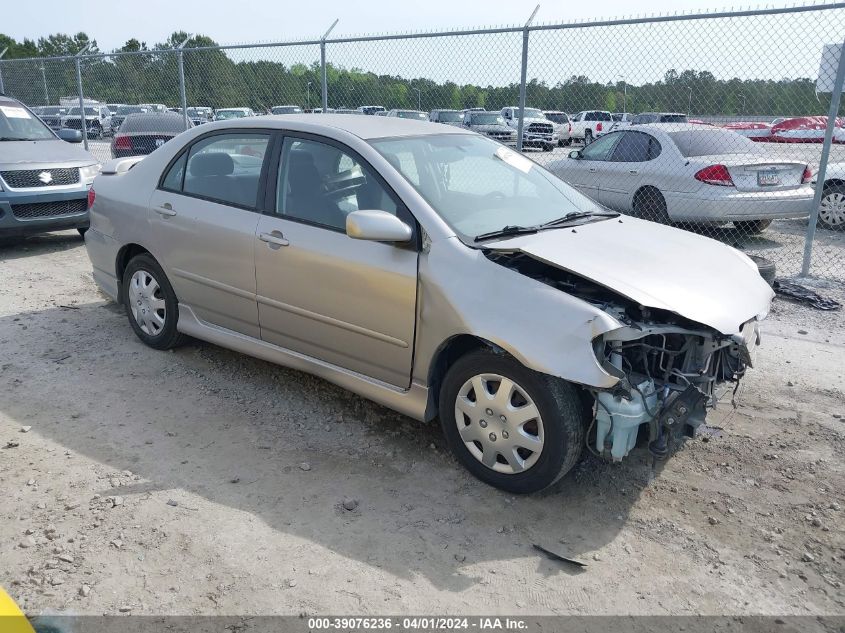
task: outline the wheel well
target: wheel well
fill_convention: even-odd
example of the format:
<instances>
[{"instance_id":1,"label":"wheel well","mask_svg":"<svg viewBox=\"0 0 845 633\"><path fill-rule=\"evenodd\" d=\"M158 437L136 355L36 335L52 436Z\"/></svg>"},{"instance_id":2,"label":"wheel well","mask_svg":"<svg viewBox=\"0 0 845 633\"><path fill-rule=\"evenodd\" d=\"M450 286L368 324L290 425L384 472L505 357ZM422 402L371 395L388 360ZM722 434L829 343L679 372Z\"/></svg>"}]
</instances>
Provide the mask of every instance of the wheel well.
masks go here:
<instances>
[{"instance_id":1,"label":"wheel well","mask_svg":"<svg viewBox=\"0 0 845 633\"><path fill-rule=\"evenodd\" d=\"M118 289L118 302L122 302L122 284L123 274L130 260L134 257L139 254L145 253L149 254L149 251L140 245L132 243L124 246L119 250L116 260L116 273Z\"/></svg>"},{"instance_id":2,"label":"wheel well","mask_svg":"<svg viewBox=\"0 0 845 633\"><path fill-rule=\"evenodd\" d=\"M501 348L487 340L468 334L462 334L453 337L444 342L436 352L429 369L428 382L428 399L425 414L425 420L430 421L437 417L438 411L440 390L443 378L451 366L460 358L468 353L479 349L488 348L505 353Z\"/></svg>"},{"instance_id":3,"label":"wheel well","mask_svg":"<svg viewBox=\"0 0 845 633\"><path fill-rule=\"evenodd\" d=\"M840 179L836 178L827 179L824 184L824 190L837 186L845 186L845 180Z\"/></svg>"}]
</instances>

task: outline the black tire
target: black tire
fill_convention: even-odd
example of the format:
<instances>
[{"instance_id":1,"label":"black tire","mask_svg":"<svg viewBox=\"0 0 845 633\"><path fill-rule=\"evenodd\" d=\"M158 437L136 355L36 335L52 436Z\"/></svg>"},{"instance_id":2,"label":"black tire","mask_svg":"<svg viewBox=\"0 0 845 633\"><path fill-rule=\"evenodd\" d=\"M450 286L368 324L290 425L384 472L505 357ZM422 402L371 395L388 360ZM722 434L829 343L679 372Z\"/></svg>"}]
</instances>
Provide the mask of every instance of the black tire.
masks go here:
<instances>
[{"instance_id":1,"label":"black tire","mask_svg":"<svg viewBox=\"0 0 845 633\"><path fill-rule=\"evenodd\" d=\"M749 235L758 234L762 232L770 226L773 220L756 220L754 221L734 221L733 224L735 228L742 233Z\"/></svg>"},{"instance_id":2,"label":"black tire","mask_svg":"<svg viewBox=\"0 0 845 633\"><path fill-rule=\"evenodd\" d=\"M165 350L177 347L185 342L186 336L177 331L178 316L178 301L170 283L161 267L153 257L145 252L132 258L126 267L123 275L122 286L123 303L132 329L141 341L154 349ZM164 324L159 331L153 334L144 331L134 316L131 301L130 283L134 274L139 271L144 271L157 282L160 290L156 293L155 298L164 300Z\"/></svg>"},{"instance_id":3,"label":"black tire","mask_svg":"<svg viewBox=\"0 0 845 633\"><path fill-rule=\"evenodd\" d=\"M564 476L577 462L583 446L586 422L584 409L574 386L562 380L529 369L508 355L490 350L479 350L463 356L450 367L443 380L439 396L439 416L446 441L458 461L478 478L488 484L509 492L522 494L537 492L553 484ZM469 450L461 437L455 413L456 401L462 386L474 376L486 373L497 374L512 380L531 397L539 412L543 427L543 446L537 459L530 467L519 473L501 473L483 464Z\"/></svg>"},{"instance_id":4,"label":"black tire","mask_svg":"<svg viewBox=\"0 0 845 633\"><path fill-rule=\"evenodd\" d=\"M771 286L773 285L776 275L776 267L775 263L763 257L755 255L749 255L749 258L753 260L757 264L758 270L762 278Z\"/></svg>"},{"instance_id":5,"label":"black tire","mask_svg":"<svg viewBox=\"0 0 845 633\"><path fill-rule=\"evenodd\" d=\"M837 184L832 184L825 187L823 191L821 202L821 206L817 225L826 229L838 231L845 231L845 211L843 211L842 203L845 198L845 185Z\"/></svg>"},{"instance_id":6,"label":"black tire","mask_svg":"<svg viewBox=\"0 0 845 633\"><path fill-rule=\"evenodd\" d=\"M90 132L93 136L93 138L98 139L102 137L102 129L98 122L92 125Z\"/></svg>"},{"instance_id":7,"label":"black tire","mask_svg":"<svg viewBox=\"0 0 845 633\"><path fill-rule=\"evenodd\" d=\"M543 151L548 152L549 152L553 151L554 147L554 145L550 143L543 145Z\"/></svg>"},{"instance_id":8,"label":"black tire","mask_svg":"<svg viewBox=\"0 0 845 633\"><path fill-rule=\"evenodd\" d=\"M633 215L638 218L652 221L664 224L670 224L670 220L665 199L660 191L654 187L643 187L635 193L632 206L633 208Z\"/></svg>"},{"instance_id":9,"label":"black tire","mask_svg":"<svg viewBox=\"0 0 845 633\"><path fill-rule=\"evenodd\" d=\"M570 146L572 143L572 139L570 138L568 139L567 139L562 142L563 146Z\"/></svg>"},{"instance_id":10,"label":"black tire","mask_svg":"<svg viewBox=\"0 0 845 633\"><path fill-rule=\"evenodd\" d=\"M80 235L84 237L84 236L88 229L88 227L81 227L77 229L77 230Z\"/></svg>"},{"instance_id":11,"label":"black tire","mask_svg":"<svg viewBox=\"0 0 845 633\"><path fill-rule=\"evenodd\" d=\"M592 143L593 141L593 134L592 130L588 129L585 130L584 139L584 145L586 146Z\"/></svg>"}]
</instances>

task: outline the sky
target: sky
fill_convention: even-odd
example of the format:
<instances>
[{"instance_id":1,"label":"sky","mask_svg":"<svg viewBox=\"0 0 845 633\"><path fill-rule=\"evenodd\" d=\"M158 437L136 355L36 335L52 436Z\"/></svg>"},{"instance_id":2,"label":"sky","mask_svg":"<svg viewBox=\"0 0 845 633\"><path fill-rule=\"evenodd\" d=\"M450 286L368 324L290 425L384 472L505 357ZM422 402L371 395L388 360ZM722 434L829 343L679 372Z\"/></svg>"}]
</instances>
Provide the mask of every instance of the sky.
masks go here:
<instances>
[{"instance_id":1,"label":"sky","mask_svg":"<svg viewBox=\"0 0 845 633\"><path fill-rule=\"evenodd\" d=\"M43 0L17 5L14 11L3 12L0 31L17 39L35 38L59 31L71 34L81 30L97 40L100 50L112 50L133 37L152 46L178 31L206 35L221 44L230 44L318 39L337 17L340 21L331 36L442 30L523 24L536 6L535 0L429 0L425 2L324 0L311 4L278 0L142 0L130 14L123 5L81 0L85 10L67 11L67 0ZM845 31L845 10L736 18L570 29L532 32L530 39L528 76L552 85L578 74L603 83L625 80L633 86L660 80L668 69L710 71L719 79L775 79L817 76L822 45L842 41ZM327 60L338 67L358 68L379 73L483 85L508 85L519 81L521 33L330 44ZM558 23L631 16L635 8L645 15L704 12L725 8L714 3L723 0L656 0L635 6L630 0L606 0L599 4L558 0L542 3L534 23ZM316 45L232 50L226 54L235 61L271 60L290 66L297 63L311 64L320 58ZM734 7L740 9L785 6L791 3L773 0Z\"/></svg>"},{"instance_id":2,"label":"sky","mask_svg":"<svg viewBox=\"0 0 845 633\"><path fill-rule=\"evenodd\" d=\"M69 3L65 0L39 0L35 2L15 3L14 10L3 10L0 31L17 39L34 39L55 32L75 33L83 30L96 39L101 50L112 50L133 37L151 44L165 40L174 30L205 34L222 44L309 38L322 35L336 17L340 20L334 34L353 34L517 24L523 24L538 3L534 0L428 0L424 2L405 2L401 0L321 0L315 3L293 2L286 0L149 0L129 4L85 0ZM655 0L636 4L628 0L605 0L597 5L569 0L547 1L541 3L537 22L569 22L575 20L627 16L636 11L649 14L685 11L701 11L722 8L726 0ZM785 6L790 2L751 2L748 7Z\"/></svg>"}]
</instances>

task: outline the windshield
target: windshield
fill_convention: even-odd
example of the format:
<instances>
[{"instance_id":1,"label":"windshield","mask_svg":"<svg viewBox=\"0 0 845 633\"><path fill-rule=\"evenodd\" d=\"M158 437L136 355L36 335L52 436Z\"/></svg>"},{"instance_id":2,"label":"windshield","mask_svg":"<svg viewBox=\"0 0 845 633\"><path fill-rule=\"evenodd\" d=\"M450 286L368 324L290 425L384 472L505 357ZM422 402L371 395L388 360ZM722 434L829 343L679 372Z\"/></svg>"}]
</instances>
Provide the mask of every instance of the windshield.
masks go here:
<instances>
[{"instance_id":1,"label":"windshield","mask_svg":"<svg viewBox=\"0 0 845 633\"><path fill-rule=\"evenodd\" d=\"M472 113L470 121L472 125L505 125L503 117L496 113Z\"/></svg>"},{"instance_id":2,"label":"windshield","mask_svg":"<svg viewBox=\"0 0 845 633\"><path fill-rule=\"evenodd\" d=\"M407 180L464 241L472 242L476 236L513 225L534 226L560 218L570 212L601 211L600 207L524 156L482 136L457 134L442 134L425 136L375 140L370 144L400 171Z\"/></svg>"},{"instance_id":3,"label":"windshield","mask_svg":"<svg viewBox=\"0 0 845 633\"><path fill-rule=\"evenodd\" d=\"M733 131L714 128L703 129L669 132L669 135L684 157L691 157L724 154L754 154L761 151L758 146L747 138Z\"/></svg>"},{"instance_id":4,"label":"windshield","mask_svg":"<svg viewBox=\"0 0 845 633\"><path fill-rule=\"evenodd\" d=\"M85 107L85 116L97 116L99 113L99 109L91 107ZM72 107L69 112L69 115L80 115L80 109L77 105L77 107Z\"/></svg>"},{"instance_id":5,"label":"windshield","mask_svg":"<svg viewBox=\"0 0 845 633\"><path fill-rule=\"evenodd\" d=\"M272 108L272 114L295 114L302 113L302 109L297 106L280 106Z\"/></svg>"},{"instance_id":6,"label":"windshield","mask_svg":"<svg viewBox=\"0 0 845 633\"><path fill-rule=\"evenodd\" d=\"M524 118L544 119L546 118L545 114L541 111L537 109L531 108L524 108Z\"/></svg>"},{"instance_id":7,"label":"windshield","mask_svg":"<svg viewBox=\"0 0 845 633\"><path fill-rule=\"evenodd\" d=\"M241 118L245 116L245 112L238 110L218 110L216 115L218 119L223 120L235 118Z\"/></svg>"},{"instance_id":8,"label":"windshield","mask_svg":"<svg viewBox=\"0 0 845 633\"><path fill-rule=\"evenodd\" d=\"M42 121L16 102L5 100L0 100L0 141L31 140L47 140L56 138L50 130Z\"/></svg>"},{"instance_id":9,"label":"windshield","mask_svg":"<svg viewBox=\"0 0 845 633\"><path fill-rule=\"evenodd\" d=\"M688 120L687 115L681 114L667 114L660 117L660 121L666 123L686 123Z\"/></svg>"},{"instance_id":10,"label":"windshield","mask_svg":"<svg viewBox=\"0 0 845 633\"><path fill-rule=\"evenodd\" d=\"M420 120L427 120L427 117L425 113L416 111L397 111L397 117L400 118Z\"/></svg>"},{"instance_id":11,"label":"windshield","mask_svg":"<svg viewBox=\"0 0 845 633\"><path fill-rule=\"evenodd\" d=\"M464 114L456 111L440 111L437 116L437 120L443 122L462 122L464 119Z\"/></svg>"}]
</instances>

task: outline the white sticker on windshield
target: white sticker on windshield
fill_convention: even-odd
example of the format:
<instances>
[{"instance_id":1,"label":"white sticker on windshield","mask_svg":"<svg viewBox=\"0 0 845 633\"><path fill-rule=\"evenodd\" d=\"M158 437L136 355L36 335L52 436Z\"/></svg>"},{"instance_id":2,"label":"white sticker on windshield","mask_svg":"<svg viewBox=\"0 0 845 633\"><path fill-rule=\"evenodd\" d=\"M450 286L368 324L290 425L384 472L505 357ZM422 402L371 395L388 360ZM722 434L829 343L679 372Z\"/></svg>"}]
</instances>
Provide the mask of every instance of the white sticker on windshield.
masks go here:
<instances>
[{"instance_id":1,"label":"white sticker on windshield","mask_svg":"<svg viewBox=\"0 0 845 633\"><path fill-rule=\"evenodd\" d=\"M27 119L31 118L28 112L24 108L16 106L0 106L0 111L8 118L16 118Z\"/></svg>"},{"instance_id":2,"label":"white sticker on windshield","mask_svg":"<svg viewBox=\"0 0 845 633\"><path fill-rule=\"evenodd\" d=\"M505 147L501 147L496 150L495 155L508 164L524 173L528 173L534 164L531 160Z\"/></svg>"}]
</instances>

